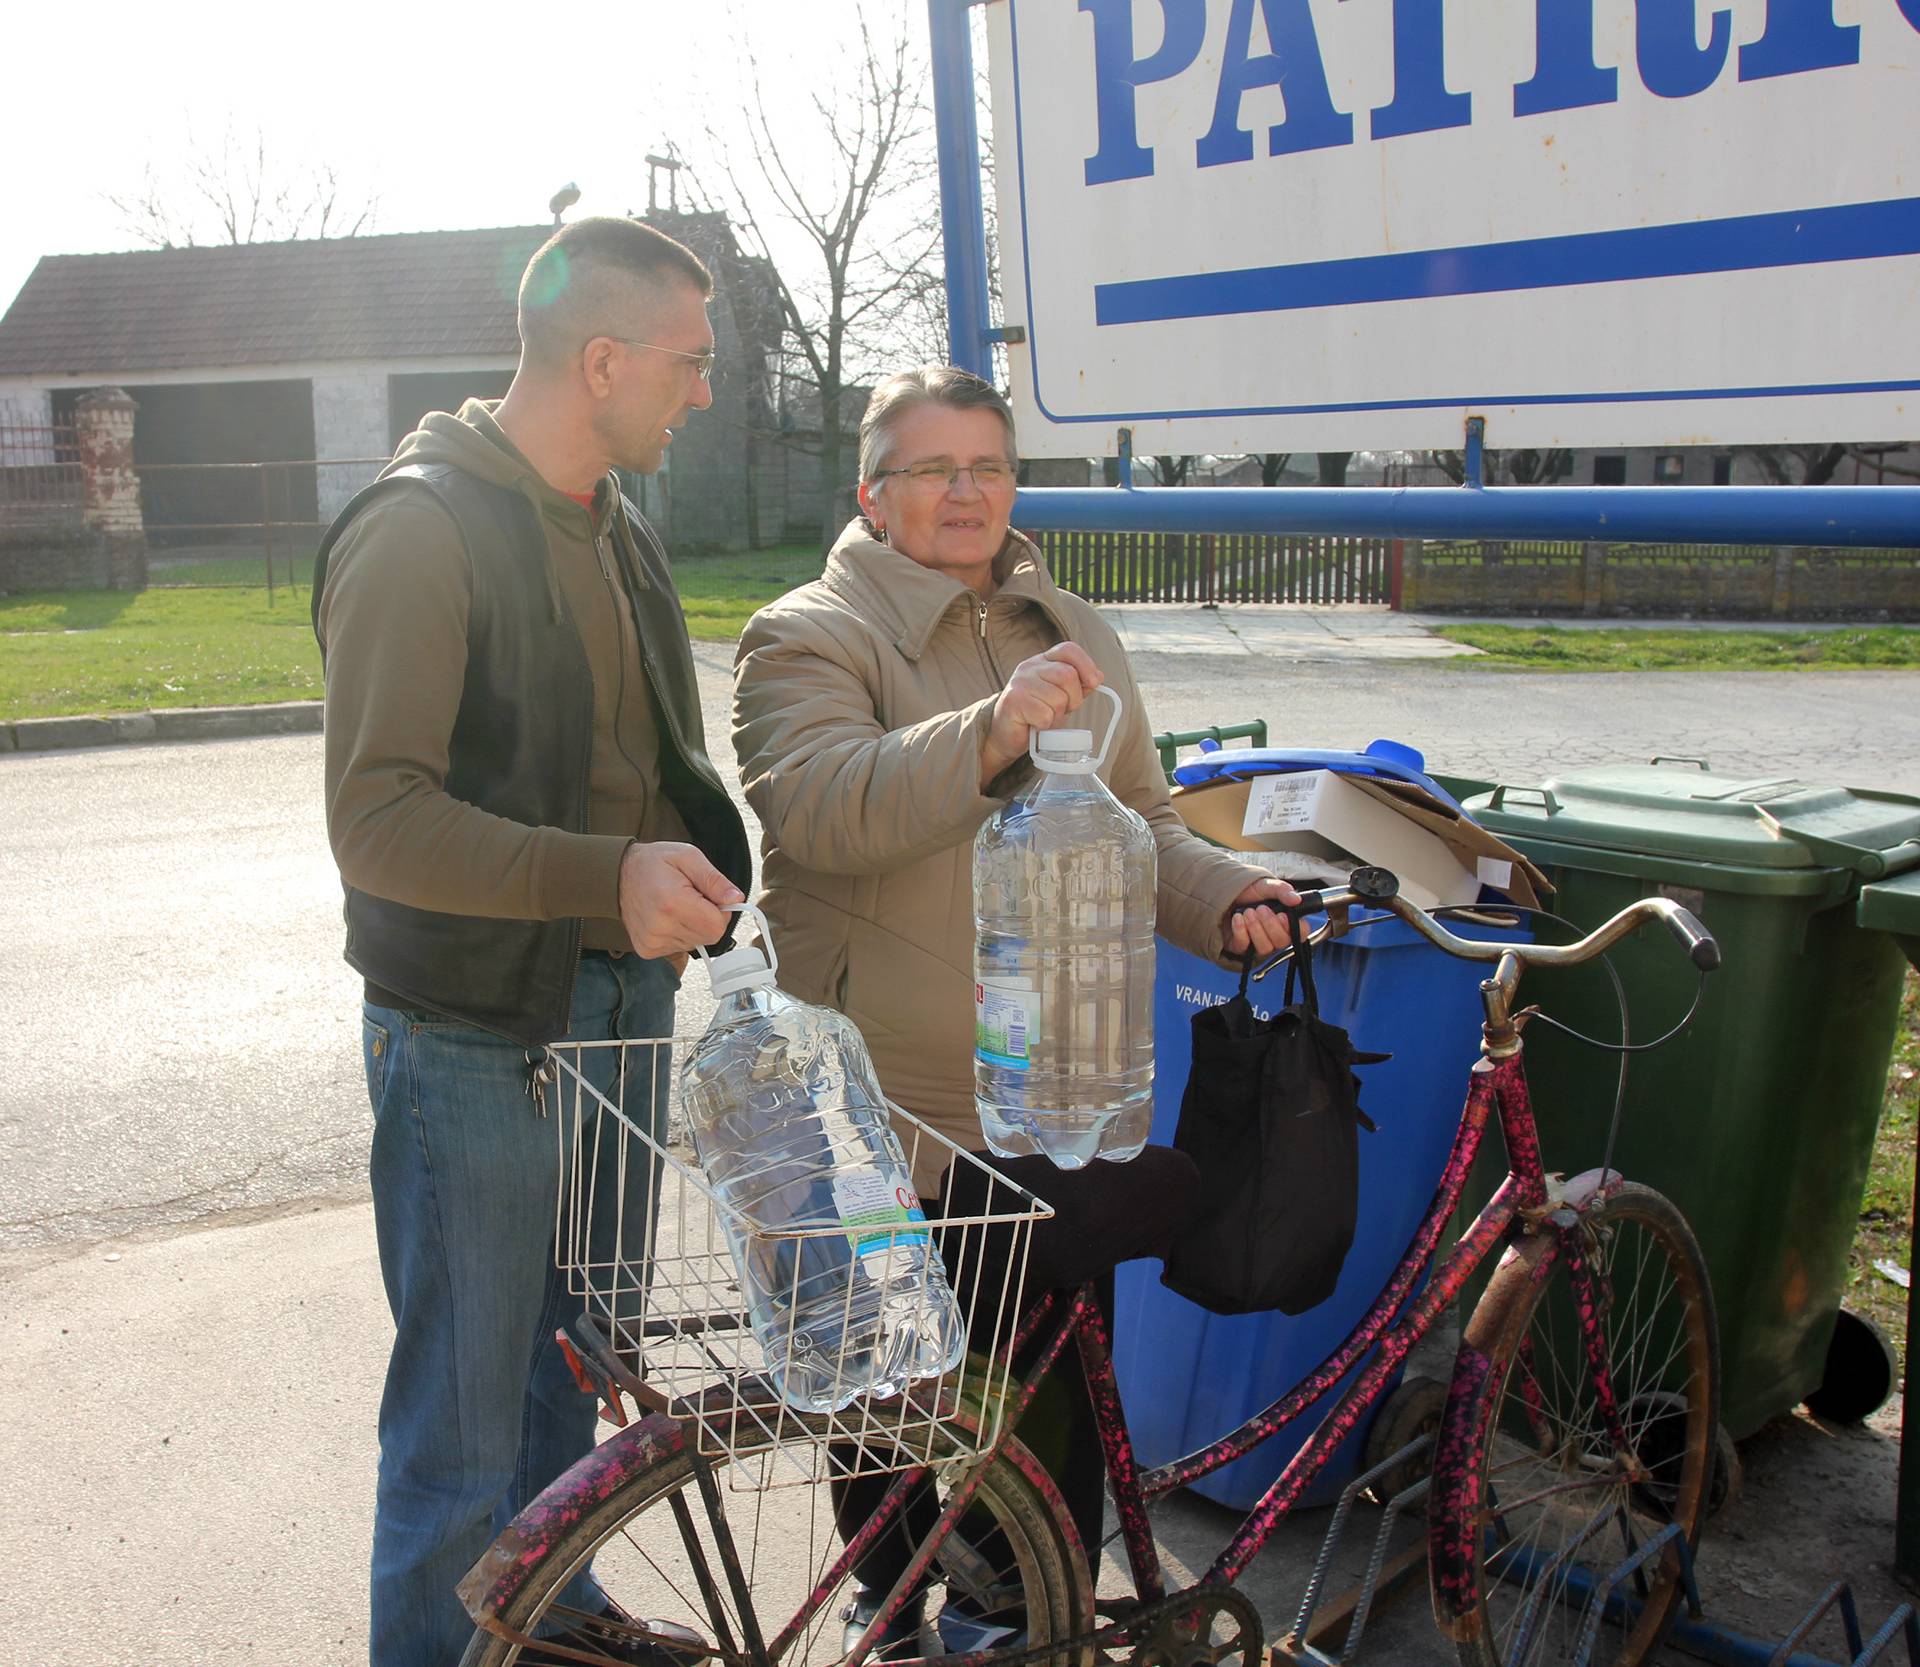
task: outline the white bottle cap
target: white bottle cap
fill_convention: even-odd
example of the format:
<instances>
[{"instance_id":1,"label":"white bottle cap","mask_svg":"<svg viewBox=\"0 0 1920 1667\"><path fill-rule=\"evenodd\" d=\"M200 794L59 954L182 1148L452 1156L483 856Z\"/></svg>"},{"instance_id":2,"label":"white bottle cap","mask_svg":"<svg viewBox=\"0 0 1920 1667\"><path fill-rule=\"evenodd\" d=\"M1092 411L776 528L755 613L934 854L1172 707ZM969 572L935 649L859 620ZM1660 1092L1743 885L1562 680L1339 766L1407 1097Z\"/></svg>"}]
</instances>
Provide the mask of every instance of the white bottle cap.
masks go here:
<instances>
[{"instance_id":1,"label":"white bottle cap","mask_svg":"<svg viewBox=\"0 0 1920 1667\"><path fill-rule=\"evenodd\" d=\"M1091 729L1053 729L1040 732L1038 739L1038 747L1041 752L1056 756L1078 753L1091 753L1093 749L1093 739Z\"/></svg>"},{"instance_id":2,"label":"white bottle cap","mask_svg":"<svg viewBox=\"0 0 1920 1667\"><path fill-rule=\"evenodd\" d=\"M1067 774L1093 773L1097 768L1091 729L1050 729L1034 735L1034 757L1042 768L1051 772Z\"/></svg>"},{"instance_id":3,"label":"white bottle cap","mask_svg":"<svg viewBox=\"0 0 1920 1667\"><path fill-rule=\"evenodd\" d=\"M777 980L763 950L757 945L747 944L710 958L706 962L712 996L718 998L739 990L773 986Z\"/></svg>"}]
</instances>

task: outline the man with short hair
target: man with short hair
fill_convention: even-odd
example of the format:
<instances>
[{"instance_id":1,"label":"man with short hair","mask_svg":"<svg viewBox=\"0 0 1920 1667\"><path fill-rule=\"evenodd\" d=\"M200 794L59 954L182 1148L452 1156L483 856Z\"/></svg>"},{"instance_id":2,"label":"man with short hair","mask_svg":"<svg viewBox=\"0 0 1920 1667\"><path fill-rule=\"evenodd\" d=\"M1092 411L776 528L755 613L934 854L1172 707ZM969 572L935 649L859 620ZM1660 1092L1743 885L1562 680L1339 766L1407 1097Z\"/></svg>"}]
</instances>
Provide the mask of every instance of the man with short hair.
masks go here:
<instances>
[{"instance_id":1,"label":"man with short hair","mask_svg":"<svg viewBox=\"0 0 1920 1667\"><path fill-rule=\"evenodd\" d=\"M398 1331L383 1392L372 1570L371 1658L375 1667L453 1667L473 1630L453 1591L501 1526L592 1445L596 1403L576 1387L552 1334L570 1315L553 1248L560 1159L545 1043L672 1035L674 993L689 950L723 939L751 873L745 830L707 755L690 647L662 545L610 471L656 472L677 424L711 403L710 274L688 249L637 221L602 218L567 225L534 255L519 286L520 363L506 398L429 416L326 533L313 572L314 621L326 668L325 790L330 838L346 891L347 959L366 979L363 1053L375 1121L371 1172L382 1273ZM624 1112L644 1129L665 1119L665 1049L656 1069L625 1072ZM562 1601L585 1616L618 1615L585 1571ZM596 1087L618 1097L610 1050L588 1051ZM617 1650L590 1627L575 1641Z\"/></svg>"}]
</instances>

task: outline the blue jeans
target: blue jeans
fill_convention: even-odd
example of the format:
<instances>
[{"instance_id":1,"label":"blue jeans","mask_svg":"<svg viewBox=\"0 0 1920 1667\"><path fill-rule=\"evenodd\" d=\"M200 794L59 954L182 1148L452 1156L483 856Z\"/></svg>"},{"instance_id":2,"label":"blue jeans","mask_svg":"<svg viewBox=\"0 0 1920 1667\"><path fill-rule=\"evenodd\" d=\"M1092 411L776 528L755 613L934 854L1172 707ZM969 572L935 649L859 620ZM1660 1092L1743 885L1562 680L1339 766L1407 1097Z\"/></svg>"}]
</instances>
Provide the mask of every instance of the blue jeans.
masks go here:
<instances>
[{"instance_id":1,"label":"blue jeans","mask_svg":"<svg viewBox=\"0 0 1920 1667\"><path fill-rule=\"evenodd\" d=\"M549 1090L550 1115L542 1117L527 1092L529 1066L523 1047L468 1024L369 1004L365 1006L364 1057L375 1120L371 1174L380 1264L397 1331L379 1414L380 1453L372 1561L370 1657L374 1667L454 1667L473 1631L454 1588L500 1530L544 1487L591 1449L597 1416L595 1400L578 1389L553 1336L576 1308L554 1259L562 1103L573 1103L565 1076ZM676 981L667 963L589 955L580 962L568 1040L671 1036ZM629 1067L623 1109L637 1125L664 1136L666 1049L656 1079ZM615 1050L585 1050L582 1069L611 1094ZM604 1603L588 1572L561 1599L591 1613ZM613 1158L619 1143L605 1140L600 1200L614 1197ZM629 1192L643 1200L648 1166L637 1163Z\"/></svg>"}]
</instances>

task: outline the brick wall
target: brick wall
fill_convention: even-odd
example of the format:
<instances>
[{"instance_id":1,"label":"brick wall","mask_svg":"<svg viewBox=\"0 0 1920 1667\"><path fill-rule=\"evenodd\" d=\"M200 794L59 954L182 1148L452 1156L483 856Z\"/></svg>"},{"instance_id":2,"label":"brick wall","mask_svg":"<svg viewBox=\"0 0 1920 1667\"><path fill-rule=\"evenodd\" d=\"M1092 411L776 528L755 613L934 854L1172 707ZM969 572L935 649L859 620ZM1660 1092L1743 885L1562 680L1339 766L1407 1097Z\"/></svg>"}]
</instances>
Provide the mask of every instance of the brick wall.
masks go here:
<instances>
[{"instance_id":1,"label":"brick wall","mask_svg":"<svg viewBox=\"0 0 1920 1667\"><path fill-rule=\"evenodd\" d=\"M0 593L46 590L145 588L147 573L145 541L72 529L47 533L17 542L0 537Z\"/></svg>"}]
</instances>

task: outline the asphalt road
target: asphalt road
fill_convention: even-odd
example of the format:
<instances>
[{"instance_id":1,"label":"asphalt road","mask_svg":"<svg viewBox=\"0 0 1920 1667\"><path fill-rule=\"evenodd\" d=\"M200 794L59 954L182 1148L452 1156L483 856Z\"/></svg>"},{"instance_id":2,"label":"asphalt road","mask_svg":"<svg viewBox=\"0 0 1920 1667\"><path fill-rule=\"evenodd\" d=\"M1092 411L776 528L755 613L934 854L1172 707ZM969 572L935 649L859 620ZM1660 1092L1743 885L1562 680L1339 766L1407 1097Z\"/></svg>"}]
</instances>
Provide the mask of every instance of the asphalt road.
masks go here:
<instances>
[{"instance_id":1,"label":"asphalt road","mask_svg":"<svg viewBox=\"0 0 1920 1667\"><path fill-rule=\"evenodd\" d=\"M6 1072L0 1074L0 1257L17 1264L89 1242L362 1190L369 1120L358 1070L357 981L340 960L339 890L322 831L318 735L0 757L0 833L8 882L0 892L0 1001L9 1017ZM1432 767L1528 783L1565 766L1677 753L1707 757L1718 770L1782 773L1920 792L1920 673L1542 676L1393 660L1304 663L1261 654L1225 657L1144 652L1135 661L1156 727L1188 728L1264 715L1278 741L1355 748L1382 734L1423 746ZM727 651L703 645L699 657L710 734L725 733ZM688 997L679 1028L698 1030L705 1003Z\"/></svg>"}]
</instances>

